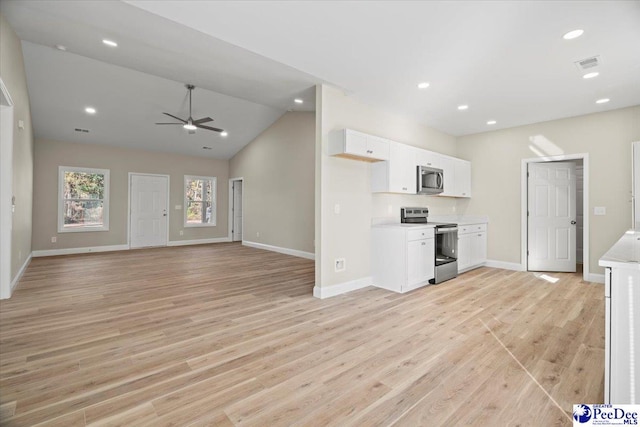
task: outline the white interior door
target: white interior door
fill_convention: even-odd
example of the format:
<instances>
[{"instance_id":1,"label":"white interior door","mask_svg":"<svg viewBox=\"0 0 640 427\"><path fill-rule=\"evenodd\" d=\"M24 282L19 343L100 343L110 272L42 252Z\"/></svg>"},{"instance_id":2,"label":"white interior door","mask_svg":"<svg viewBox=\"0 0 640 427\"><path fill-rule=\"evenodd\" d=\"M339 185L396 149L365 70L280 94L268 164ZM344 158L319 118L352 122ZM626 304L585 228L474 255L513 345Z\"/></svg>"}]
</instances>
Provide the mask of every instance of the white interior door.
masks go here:
<instances>
[{"instance_id":1,"label":"white interior door","mask_svg":"<svg viewBox=\"0 0 640 427\"><path fill-rule=\"evenodd\" d=\"M529 163L528 171L528 271L538 271L576 272L576 175L575 162L548 162L546 163Z\"/></svg>"},{"instance_id":2,"label":"white interior door","mask_svg":"<svg viewBox=\"0 0 640 427\"><path fill-rule=\"evenodd\" d=\"M167 246L168 196L168 176L132 174L131 179L130 245L133 248L163 246Z\"/></svg>"},{"instance_id":3,"label":"white interior door","mask_svg":"<svg viewBox=\"0 0 640 427\"><path fill-rule=\"evenodd\" d=\"M233 241L242 241L242 224L243 208L242 203L243 199L242 195L243 191L243 181L237 180L233 182Z\"/></svg>"}]
</instances>

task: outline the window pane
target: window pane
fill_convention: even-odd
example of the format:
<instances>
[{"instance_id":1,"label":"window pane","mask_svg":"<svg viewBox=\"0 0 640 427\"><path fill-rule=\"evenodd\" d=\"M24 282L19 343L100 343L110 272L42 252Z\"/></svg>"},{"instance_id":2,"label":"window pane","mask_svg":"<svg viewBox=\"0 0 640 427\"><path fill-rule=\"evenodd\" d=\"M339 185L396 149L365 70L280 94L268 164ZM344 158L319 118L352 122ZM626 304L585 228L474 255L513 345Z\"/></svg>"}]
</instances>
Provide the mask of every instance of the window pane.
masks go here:
<instances>
[{"instance_id":1,"label":"window pane","mask_svg":"<svg viewBox=\"0 0 640 427\"><path fill-rule=\"evenodd\" d=\"M65 172L64 192L63 197L65 199L104 199L104 175L102 174L87 173L83 172Z\"/></svg>"},{"instance_id":2,"label":"window pane","mask_svg":"<svg viewBox=\"0 0 640 427\"><path fill-rule=\"evenodd\" d=\"M103 226L103 201L101 200L90 201L70 200L65 200L63 204L64 227L95 226Z\"/></svg>"},{"instance_id":3,"label":"window pane","mask_svg":"<svg viewBox=\"0 0 640 427\"><path fill-rule=\"evenodd\" d=\"M205 198L204 198L208 203L209 201L209 207L212 200L212 191L213 193L212 186L212 181L210 180L206 180L205 183Z\"/></svg>"},{"instance_id":4,"label":"window pane","mask_svg":"<svg viewBox=\"0 0 640 427\"><path fill-rule=\"evenodd\" d=\"M203 215L202 206L202 202L197 202L189 201L187 208L187 223L192 224L202 223L202 213Z\"/></svg>"}]
</instances>

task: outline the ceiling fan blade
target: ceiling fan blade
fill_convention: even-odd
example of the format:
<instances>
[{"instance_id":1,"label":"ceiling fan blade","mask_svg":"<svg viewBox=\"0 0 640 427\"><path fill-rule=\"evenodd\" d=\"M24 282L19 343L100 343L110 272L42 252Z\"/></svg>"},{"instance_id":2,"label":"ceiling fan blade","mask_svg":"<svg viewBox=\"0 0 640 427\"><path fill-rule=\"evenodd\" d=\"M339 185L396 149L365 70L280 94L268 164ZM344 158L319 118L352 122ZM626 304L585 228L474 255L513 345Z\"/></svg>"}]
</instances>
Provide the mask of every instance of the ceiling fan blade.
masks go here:
<instances>
[{"instance_id":1,"label":"ceiling fan blade","mask_svg":"<svg viewBox=\"0 0 640 427\"><path fill-rule=\"evenodd\" d=\"M194 125L199 128L210 130L218 132L223 132L224 130L222 129L211 127L203 125L195 124L195 122L194 121Z\"/></svg>"},{"instance_id":2,"label":"ceiling fan blade","mask_svg":"<svg viewBox=\"0 0 640 427\"><path fill-rule=\"evenodd\" d=\"M200 124L214 121L213 119L209 117L204 117L206 118L203 118L196 120L193 121L194 124Z\"/></svg>"},{"instance_id":3,"label":"ceiling fan blade","mask_svg":"<svg viewBox=\"0 0 640 427\"><path fill-rule=\"evenodd\" d=\"M185 124L181 123L154 123L157 125L179 125L183 126Z\"/></svg>"},{"instance_id":4,"label":"ceiling fan blade","mask_svg":"<svg viewBox=\"0 0 640 427\"><path fill-rule=\"evenodd\" d=\"M180 118L171 114L164 112L162 113L177 120L181 121L183 123L187 123L187 121Z\"/></svg>"}]
</instances>

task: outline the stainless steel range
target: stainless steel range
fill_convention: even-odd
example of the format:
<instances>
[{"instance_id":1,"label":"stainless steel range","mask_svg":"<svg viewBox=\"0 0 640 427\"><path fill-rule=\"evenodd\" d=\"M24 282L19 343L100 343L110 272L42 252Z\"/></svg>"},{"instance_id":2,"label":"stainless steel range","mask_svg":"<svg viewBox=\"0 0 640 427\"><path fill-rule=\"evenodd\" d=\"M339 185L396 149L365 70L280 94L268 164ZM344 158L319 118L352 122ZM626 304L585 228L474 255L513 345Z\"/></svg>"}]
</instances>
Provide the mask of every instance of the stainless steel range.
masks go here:
<instances>
[{"instance_id":1,"label":"stainless steel range","mask_svg":"<svg viewBox=\"0 0 640 427\"><path fill-rule=\"evenodd\" d=\"M458 270L457 259L458 247L457 224L453 223L428 222L429 209L425 207L401 207L401 223L412 224L423 224L428 223L435 226L435 278L429 282L437 284L450 279L457 277Z\"/></svg>"}]
</instances>

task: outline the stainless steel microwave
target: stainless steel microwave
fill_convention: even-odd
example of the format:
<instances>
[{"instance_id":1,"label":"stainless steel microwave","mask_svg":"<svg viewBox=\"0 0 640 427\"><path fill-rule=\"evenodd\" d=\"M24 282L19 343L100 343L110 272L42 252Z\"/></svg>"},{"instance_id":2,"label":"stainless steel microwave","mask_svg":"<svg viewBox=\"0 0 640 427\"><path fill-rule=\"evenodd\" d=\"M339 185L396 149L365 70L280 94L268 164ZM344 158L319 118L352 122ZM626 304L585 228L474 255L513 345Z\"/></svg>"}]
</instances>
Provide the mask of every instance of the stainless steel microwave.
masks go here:
<instances>
[{"instance_id":1,"label":"stainless steel microwave","mask_svg":"<svg viewBox=\"0 0 640 427\"><path fill-rule=\"evenodd\" d=\"M432 195L442 193L444 188L444 177L443 170L438 168L423 166L417 166L417 186L418 194L425 194Z\"/></svg>"}]
</instances>

